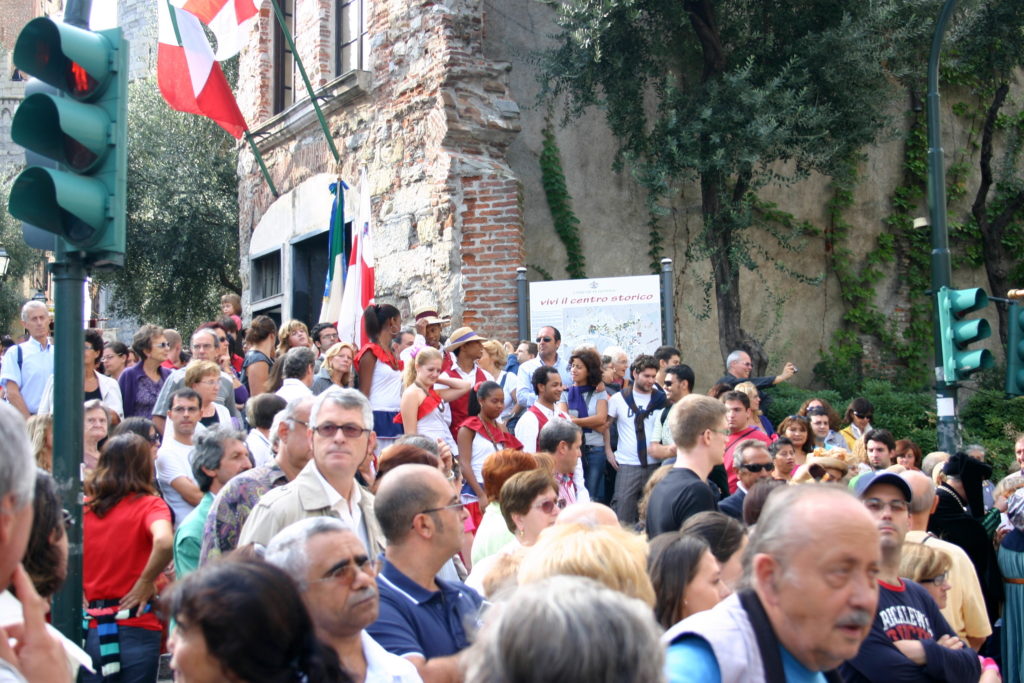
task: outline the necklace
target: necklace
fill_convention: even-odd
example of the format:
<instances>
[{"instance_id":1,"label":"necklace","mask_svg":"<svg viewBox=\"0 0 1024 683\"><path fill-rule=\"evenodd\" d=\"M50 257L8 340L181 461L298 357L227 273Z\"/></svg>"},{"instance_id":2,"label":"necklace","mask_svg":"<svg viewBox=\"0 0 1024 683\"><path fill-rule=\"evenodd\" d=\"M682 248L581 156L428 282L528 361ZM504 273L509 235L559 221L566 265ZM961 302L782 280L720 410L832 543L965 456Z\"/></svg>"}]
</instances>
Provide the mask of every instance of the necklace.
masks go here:
<instances>
[{"instance_id":1,"label":"necklace","mask_svg":"<svg viewBox=\"0 0 1024 683\"><path fill-rule=\"evenodd\" d=\"M966 513L967 510L967 506L965 501L961 497L958 492L946 483L942 483L944 484L940 484L939 489L948 493L951 494L960 506Z\"/></svg>"}]
</instances>

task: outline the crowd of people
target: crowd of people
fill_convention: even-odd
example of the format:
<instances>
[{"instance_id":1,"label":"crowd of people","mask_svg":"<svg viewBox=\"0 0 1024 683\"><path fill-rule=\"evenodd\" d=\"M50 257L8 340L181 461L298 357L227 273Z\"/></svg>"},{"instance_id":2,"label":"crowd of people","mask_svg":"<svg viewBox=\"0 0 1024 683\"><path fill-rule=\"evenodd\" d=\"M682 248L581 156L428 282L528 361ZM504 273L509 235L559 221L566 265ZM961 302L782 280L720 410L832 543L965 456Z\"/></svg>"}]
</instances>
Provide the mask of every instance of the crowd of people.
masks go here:
<instances>
[{"instance_id":1,"label":"crowd of people","mask_svg":"<svg viewBox=\"0 0 1024 683\"><path fill-rule=\"evenodd\" d=\"M337 326L257 317L243 327L239 300L228 295L220 319L199 325L189 337L147 323L126 348L89 329L85 335L82 565L84 643L60 642L45 626L49 600L67 577L67 512L53 483L53 393L76 390L54 377L48 312L32 300L21 311L28 337L4 352L0 376L6 402L0 408L0 590L0 681L155 681L164 649L177 678L186 681L507 681L1024 681L1024 480L1018 470L997 481L982 447L930 454L888 430L867 396L852 400L842 417L825 399L811 399L776 426L762 412L774 386L797 372L789 362L778 375L756 378L747 352L729 354L723 375L703 394L680 349L667 346L632 358L620 347L563 349L557 328L541 326L534 340L490 340L469 327L453 328L431 308L416 309L409 328L392 305L372 305L364 311L365 345L340 341ZM1024 435L1015 441L1016 471L1024 461Z\"/></svg>"}]
</instances>

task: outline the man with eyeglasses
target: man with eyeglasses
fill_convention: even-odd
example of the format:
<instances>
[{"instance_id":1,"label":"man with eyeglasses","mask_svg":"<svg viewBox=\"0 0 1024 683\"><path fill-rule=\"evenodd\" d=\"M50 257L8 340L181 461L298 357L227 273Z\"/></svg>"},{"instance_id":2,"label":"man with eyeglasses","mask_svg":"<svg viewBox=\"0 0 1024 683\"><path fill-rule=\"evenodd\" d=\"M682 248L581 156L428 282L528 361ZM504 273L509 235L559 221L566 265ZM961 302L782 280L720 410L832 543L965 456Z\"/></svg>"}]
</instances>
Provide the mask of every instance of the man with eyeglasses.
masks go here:
<instances>
[{"instance_id":1,"label":"man with eyeglasses","mask_svg":"<svg viewBox=\"0 0 1024 683\"><path fill-rule=\"evenodd\" d=\"M299 520L276 534L268 545L264 559L289 574L298 586L319 638L336 652L344 669L354 680L371 682L418 683L421 679L414 665L407 660L388 652L364 630L378 618L379 598L376 582L377 559L369 554L357 535L340 520L327 517Z\"/></svg>"},{"instance_id":2,"label":"man with eyeglasses","mask_svg":"<svg viewBox=\"0 0 1024 683\"><path fill-rule=\"evenodd\" d=\"M438 572L461 548L467 515L459 495L438 469L426 465L408 464L395 468L383 479L377 493L375 510L387 542L384 560L379 570L380 612L378 619L367 629L370 635L388 651L412 662L425 680L461 680L457 654L470 645L470 637L479 623L479 612L483 599L464 583L437 578Z\"/></svg>"},{"instance_id":3,"label":"man with eyeglasses","mask_svg":"<svg viewBox=\"0 0 1024 683\"><path fill-rule=\"evenodd\" d=\"M374 451L376 436L372 430L373 414L368 399L355 389L331 388L315 398L309 417L308 436L312 457L295 478L287 484L266 493L251 512L242 529L239 539L239 547L254 542L265 546L277 532L290 524L303 518L325 516L337 517L354 529L366 547L376 554L383 550L384 538L374 512L374 496L359 486L355 478L358 468Z\"/></svg>"},{"instance_id":4,"label":"man with eyeglasses","mask_svg":"<svg viewBox=\"0 0 1024 683\"><path fill-rule=\"evenodd\" d=\"M542 366L552 367L557 370L562 380L563 387L569 387L573 385L569 361L558 354L558 350L561 345L561 335L558 329L551 326L543 326L539 331L535 339L538 356L520 364L517 374L517 389L516 402L525 409L533 405L537 398L532 382L534 372ZM560 400L565 401L564 395Z\"/></svg>"},{"instance_id":5,"label":"man with eyeglasses","mask_svg":"<svg viewBox=\"0 0 1024 683\"><path fill-rule=\"evenodd\" d=\"M184 387L185 367L172 372L163 385L154 405L152 420L163 434L171 394ZM210 328L196 329L191 339L192 359L205 360L216 362L219 354L220 344L217 330ZM225 406L233 418L241 418L237 407L234 383L235 378L222 371L220 375L220 382L216 402Z\"/></svg>"},{"instance_id":6,"label":"man with eyeglasses","mask_svg":"<svg viewBox=\"0 0 1024 683\"><path fill-rule=\"evenodd\" d=\"M196 481L190 462L194 435L201 416L202 399L196 391L188 388L182 388L171 394L169 411L172 429L164 438L158 452L155 466L157 482L165 501L174 513L175 529L181 524L185 518L202 500L203 494Z\"/></svg>"},{"instance_id":7,"label":"man with eyeglasses","mask_svg":"<svg viewBox=\"0 0 1024 683\"><path fill-rule=\"evenodd\" d=\"M878 576L879 592L877 612L870 631L856 657L846 661L840 669L846 682L876 681L978 681L981 671L977 653L958 638L927 591L917 583L900 577L899 572L903 543L910 526L910 507L912 492L906 481L898 475L888 472L871 472L859 477L855 491L875 520L880 535L881 557ZM838 572L835 580L842 580Z\"/></svg>"},{"instance_id":8,"label":"man with eyeglasses","mask_svg":"<svg viewBox=\"0 0 1024 683\"><path fill-rule=\"evenodd\" d=\"M719 510L738 520L743 521L743 503L747 493L758 480L771 478L774 468L774 464L768 448L763 442L753 439L748 439L738 444L735 450L733 460L738 478L737 491L719 502Z\"/></svg>"}]
</instances>

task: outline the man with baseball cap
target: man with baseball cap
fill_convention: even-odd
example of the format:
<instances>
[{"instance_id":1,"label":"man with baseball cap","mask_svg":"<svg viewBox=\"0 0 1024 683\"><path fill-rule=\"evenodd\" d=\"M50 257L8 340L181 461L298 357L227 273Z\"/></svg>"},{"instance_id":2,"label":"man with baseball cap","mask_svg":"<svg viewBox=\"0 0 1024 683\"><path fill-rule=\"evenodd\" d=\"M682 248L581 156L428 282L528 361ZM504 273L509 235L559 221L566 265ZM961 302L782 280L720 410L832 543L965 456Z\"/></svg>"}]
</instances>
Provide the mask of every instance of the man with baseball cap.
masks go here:
<instances>
[{"instance_id":1,"label":"man with baseball cap","mask_svg":"<svg viewBox=\"0 0 1024 683\"><path fill-rule=\"evenodd\" d=\"M911 489L905 480L894 473L882 471L864 474L856 481L855 492L875 519L880 534L881 560L877 577L879 588L878 609L869 634L856 656L842 665L843 679L848 682L873 681L977 681L982 670L976 653L959 639L940 612L938 606L925 589L915 582L900 578L899 570L904 538L910 527ZM843 566L829 569L838 585L845 581Z\"/></svg>"}]
</instances>

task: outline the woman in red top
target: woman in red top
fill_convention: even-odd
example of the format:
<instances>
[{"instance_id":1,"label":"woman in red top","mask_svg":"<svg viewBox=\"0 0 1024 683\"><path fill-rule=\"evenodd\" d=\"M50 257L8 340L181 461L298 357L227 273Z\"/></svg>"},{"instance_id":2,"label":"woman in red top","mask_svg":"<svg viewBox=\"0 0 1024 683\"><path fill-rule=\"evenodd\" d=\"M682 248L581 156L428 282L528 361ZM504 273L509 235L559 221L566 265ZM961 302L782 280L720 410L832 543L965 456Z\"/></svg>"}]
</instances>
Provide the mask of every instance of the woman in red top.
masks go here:
<instances>
[{"instance_id":1,"label":"woman in red top","mask_svg":"<svg viewBox=\"0 0 1024 683\"><path fill-rule=\"evenodd\" d=\"M420 434L445 441L453 450L457 447L449 425L444 418L444 404L460 398L472 389L469 380L441 375L442 353L431 347L413 347L411 351L412 360L403 370L403 380L406 387L401 399L400 414L395 418L395 422L402 425L405 434ZM443 384L445 388L434 390L435 383Z\"/></svg>"},{"instance_id":2,"label":"woman in red top","mask_svg":"<svg viewBox=\"0 0 1024 683\"><path fill-rule=\"evenodd\" d=\"M481 384L471 398L469 408L470 417L463 422L458 432L458 450L462 473L465 481L463 488L463 498L475 527L479 525L483 512L489 501L483 489L483 464L490 455L505 448L522 449L522 444L497 419L504 407L504 395L501 386L491 380Z\"/></svg>"},{"instance_id":3,"label":"woman in red top","mask_svg":"<svg viewBox=\"0 0 1024 683\"><path fill-rule=\"evenodd\" d=\"M140 436L130 433L112 437L104 447L98 465L85 484L86 500L83 519L83 587L89 621L86 649L93 658L96 674L84 674L83 681L99 682L120 673L119 681L154 681L157 676L161 634L161 625L149 604L156 592L156 582L172 557L173 532L169 508L153 489L154 471L150 444Z\"/></svg>"}]
</instances>

